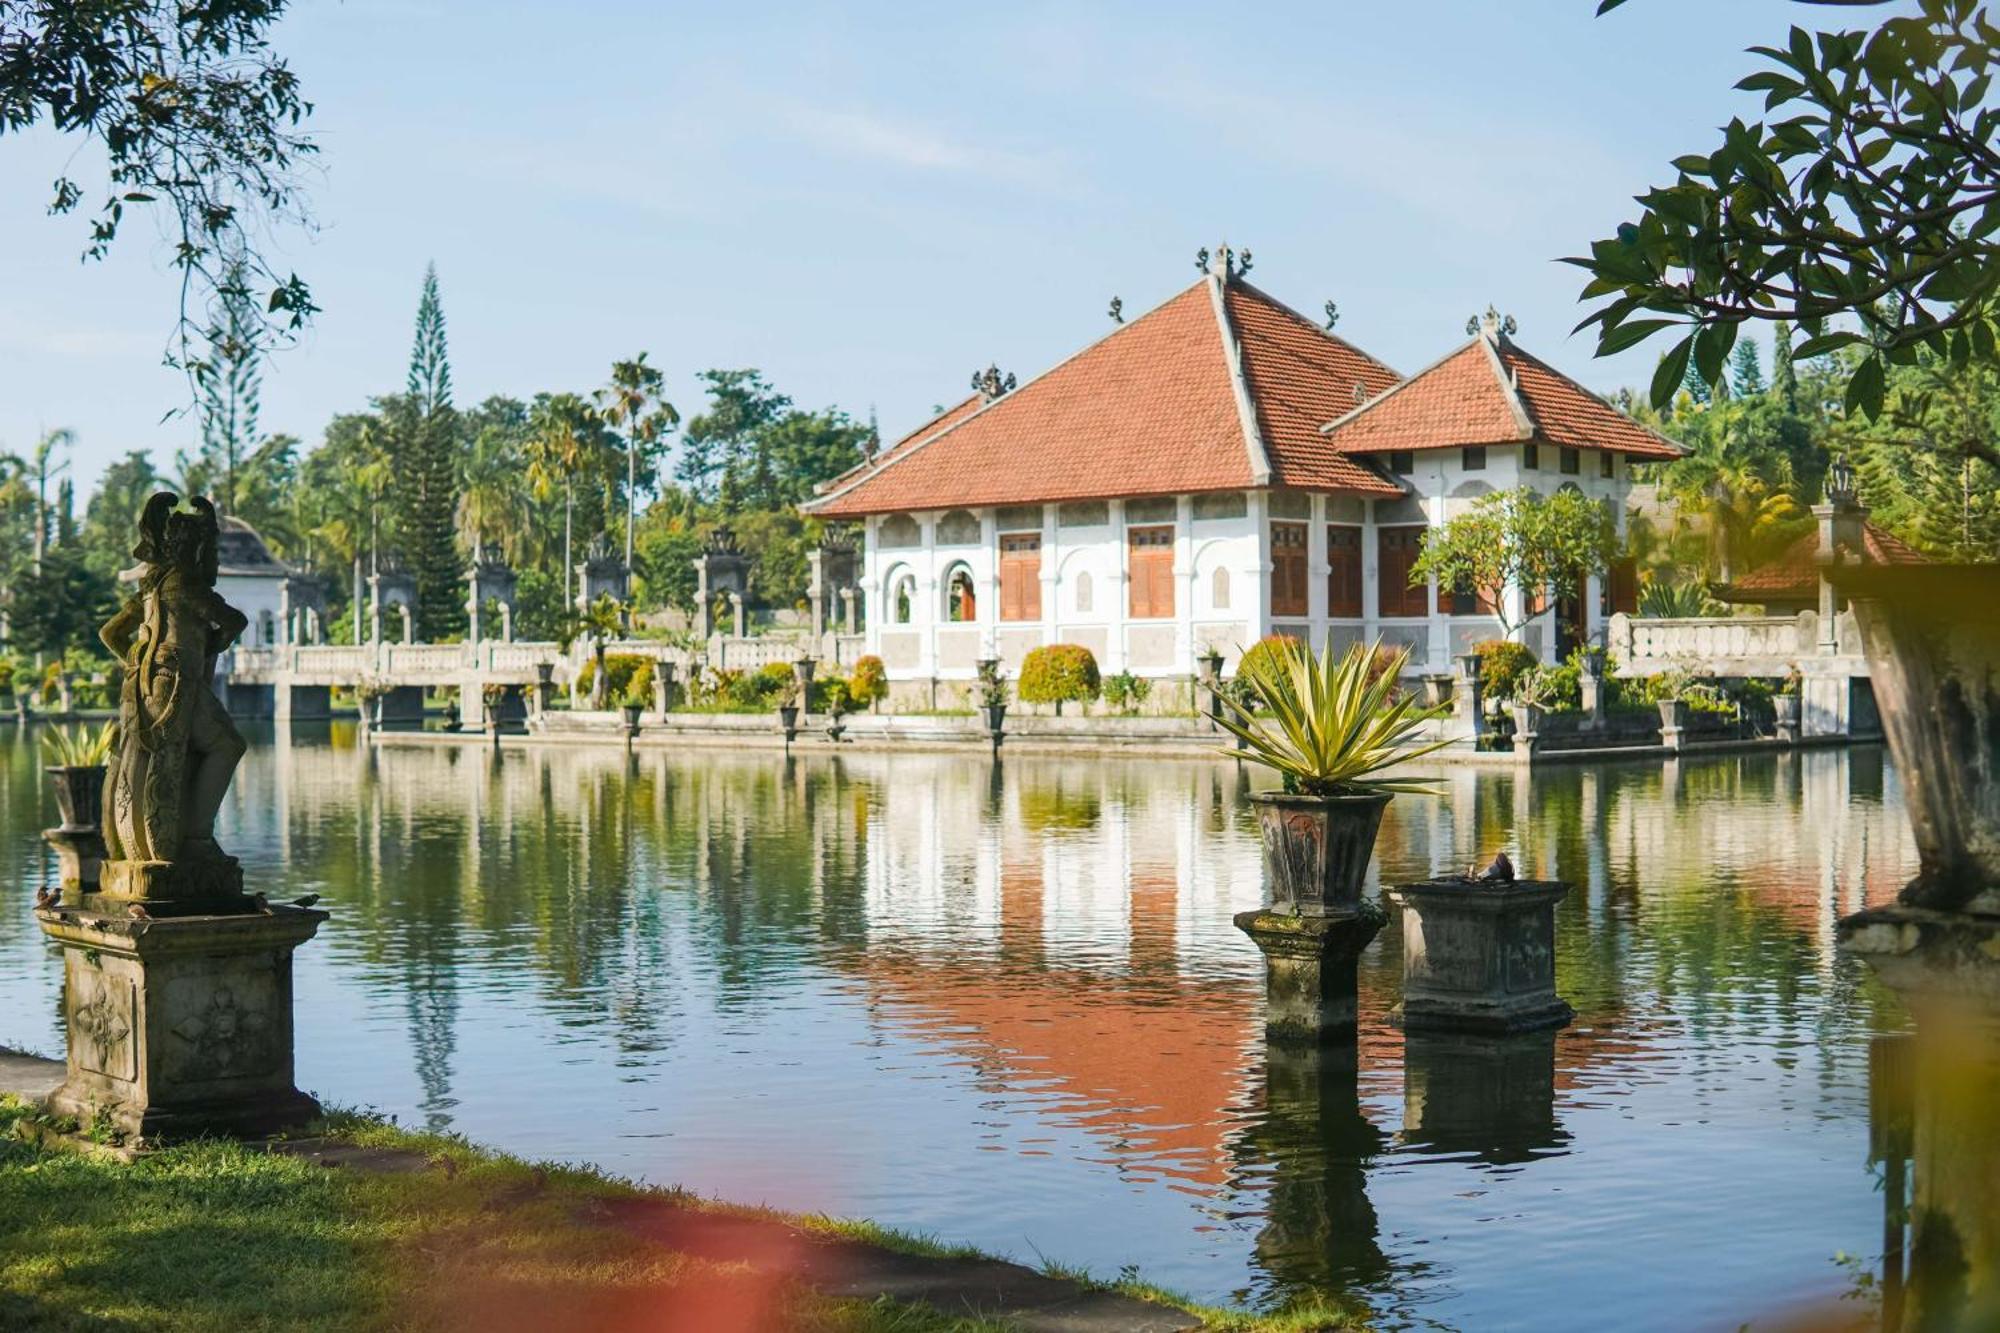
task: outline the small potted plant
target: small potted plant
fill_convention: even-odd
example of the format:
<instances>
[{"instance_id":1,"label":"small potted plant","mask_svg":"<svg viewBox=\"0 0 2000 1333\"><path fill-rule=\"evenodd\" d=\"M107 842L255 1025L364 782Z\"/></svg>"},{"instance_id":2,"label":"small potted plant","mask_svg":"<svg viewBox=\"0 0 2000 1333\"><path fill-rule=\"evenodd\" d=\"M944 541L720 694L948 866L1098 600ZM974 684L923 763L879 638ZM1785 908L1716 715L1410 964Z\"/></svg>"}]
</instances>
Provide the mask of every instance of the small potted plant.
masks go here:
<instances>
[{"instance_id":1,"label":"small potted plant","mask_svg":"<svg viewBox=\"0 0 2000 1333\"><path fill-rule=\"evenodd\" d=\"M780 727L788 744L795 738L798 726L800 689L796 674L787 676L777 689L775 696L775 710Z\"/></svg>"},{"instance_id":2,"label":"small potted plant","mask_svg":"<svg viewBox=\"0 0 2000 1333\"><path fill-rule=\"evenodd\" d=\"M1003 740L1004 724L1008 706L1008 693L1005 673L996 664L992 671L980 679L977 695L978 704L986 719L988 734L996 750Z\"/></svg>"},{"instance_id":3,"label":"small potted plant","mask_svg":"<svg viewBox=\"0 0 2000 1333\"><path fill-rule=\"evenodd\" d=\"M1537 666L1524 673L1517 679L1510 707L1514 727L1513 748L1518 752L1531 752L1535 749L1546 707L1552 692L1549 668Z\"/></svg>"},{"instance_id":4,"label":"small potted plant","mask_svg":"<svg viewBox=\"0 0 2000 1333\"><path fill-rule=\"evenodd\" d=\"M108 721L95 730L83 726L51 728L41 739L41 745L65 830L97 829L101 826L102 798L108 760L117 738L117 723Z\"/></svg>"},{"instance_id":5,"label":"small potted plant","mask_svg":"<svg viewBox=\"0 0 2000 1333\"><path fill-rule=\"evenodd\" d=\"M1690 715L1690 705L1686 695L1692 684L1692 675L1683 669L1675 668L1659 673L1653 680L1653 690L1658 706L1663 734L1678 734L1688 726Z\"/></svg>"},{"instance_id":6,"label":"small potted plant","mask_svg":"<svg viewBox=\"0 0 2000 1333\"><path fill-rule=\"evenodd\" d=\"M355 691L359 712L359 720L363 731L373 727L379 728L382 723L381 713L382 703L388 692L387 685L374 675L364 675L356 684Z\"/></svg>"},{"instance_id":7,"label":"small potted plant","mask_svg":"<svg viewBox=\"0 0 2000 1333\"><path fill-rule=\"evenodd\" d=\"M485 729L491 738L497 743L505 724L503 715L513 687L502 683L487 683L481 690Z\"/></svg>"},{"instance_id":8,"label":"small potted plant","mask_svg":"<svg viewBox=\"0 0 2000 1333\"><path fill-rule=\"evenodd\" d=\"M1780 739L1795 742L1799 736L1801 716L1802 674L1794 662L1788 665L1788 671L1772 700L1774 712L1775 728Z\"/></svg>"},{"instance_id":9,"label":"small potted plant","mask_svg":"<svg viewBox=\"0 0 2000 1333\"><path fill-rule=\"evenodd\" d=\"M623 714L626 733L628 737L638 735L647 701L644 689L636 681L620 695L620 706Z\"/></svg>"},{"instance_id":10,"label":"small potted plant","mask_svg":"<svg viewBox=\"0 0 2000 1333\"><path fill-rule=\"evenodd\" d=\"M1386 805L1395 794L1434 794L1428 785L1373 776L1383 770L1437 750L1448 741L1414 742L1418 728L1444 715L1440 709L1422 707L1396 687L1409 650L1392 653L1387 671L1373 672L1379 645L1354 645L1337 659L1330 644L1319 656L1293 640L1284 640L1241 677L1260 710L1221 721L1243 744L1246 757L1279 773L1283 788L1254 795L1274 910L1301 916L1347 916L1360 911L1360 890Z\"/></svg>"},{"instance_id":11,"label":"small potted plant","mask_svg":"<svg viewBox=\"0 0 2000 1333\"><path fill-rule=\"evenodd\" d=\"M821 698L820 706L827 718L826 733L830 741L836 744L840 743L845 731L844 718L853 708L853 701L846 682L838 677L830 677L820 683Z\"/></svg>"}]
</instances>

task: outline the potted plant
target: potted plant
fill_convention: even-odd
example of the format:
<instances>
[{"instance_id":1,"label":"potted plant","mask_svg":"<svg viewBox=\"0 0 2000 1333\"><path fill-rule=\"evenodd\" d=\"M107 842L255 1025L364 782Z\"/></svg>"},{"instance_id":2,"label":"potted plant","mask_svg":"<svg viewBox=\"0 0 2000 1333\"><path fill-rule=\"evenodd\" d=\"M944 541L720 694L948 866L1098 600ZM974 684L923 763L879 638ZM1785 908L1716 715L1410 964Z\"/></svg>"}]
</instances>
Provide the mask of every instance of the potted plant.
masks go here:
<instances>
[{"instance_id":1,"label":"potted plant","mask_svg":"<svg viewBox=\"0 0 2000 1333\"><path fill-rule=\"evenodd\" d=\"M788 744L796 737L799 709L798 705L800 688L795 674L788 674L778 688L775 695L775 708L780 727Z\"/></svg>"},{"instance_id":2,"label":"potted plant","mask_svg":"<svg viewBox=\"0 0 2000 1333\"><path fill-rule=\"evenodd\" d=\"M848 683L849 693L855 703L865 705L873 712L879 712L882 700L888 696L888 685L885 665L880 657L871 654L863 656L856 661Z\"/></svg>"},{"instance_id":3,"label":"potted plant","mask_svg":"<svg viewBox=\"0 0 2000 1333\"><path fill-rule=\"evenodd\" d=\"M382 700L388 692L387 685L374 675L364 675L356 684L355 691L359 712L359 721L363 730L381 726Z\"/></svg>"},{"instance_id":4,"label":"potted plant","mask_svg":"<svg viewBox=\"0 0 2000 1333\"><path fill-rule=\"evenodd\" d=\"M647 701L645 692L636 681L621 695L620 704L627 736L636 736L640 730L643 714Z\"/></svg>"},{"instance_id":5,"label":"potted plant","mask_svg":"<svg viewBox=\"0 0 2000 1333\"><path fill-rule=\"evenodd\" d=\"M94 731L84 726L51 728L40 740L65 831L99 830L102 816L102 797L108 759L117 739L117 723L108 721Z\"/></svg>"},{"instance_id":6,"label":"potted plant","mask_svg":"<svg viewBox=\"0 0 2000 1333\"><path fill-rule=\"evenodd\" d=\"M1417 728L1444 715L1441 709L1423 708L1396 687L1408 648L1392 653L1388 670L1372 672L1380 644L1354 645L1337 660L1330 645L1319 655L1287 639L1242 677L1261 712L1221 720L1240 740L1249 759L1281 774L1282 789L1254 795L1274 909L1300 916L1347 916L1359 912L1361 886L1387 802L1397 793L1433 794L1426 785L1372 776L1385 769L1435 751L1449 742L1412 743Z\"/></svg>"},{"instance_id":7,"label":"potted plant","mask_svg":"<svg viewBox=\"0 0 2000 1333\"><path fill-rule=\"evenodd\" d=\"M485 730L497 742L504 725L503 713L510 696L512 687L503 683L488 683L481 688Z\"/></svg>"},{"instance_id":8,"label":"potted plant","mask_svg":"<svg viewBox=\"0 0 2000 1333\"><path fill-rule=\"evenodd\" d=\"M853 701L848 688L847 682L838 677L830 677L820 683L821 697L821 709L827 717L826 735L835 745L841 742L845 730L844 718L853 708Z\"/></svg>"},{"instance_id":9,"label":"potted plant","mask_svg":"<svg viewBox=\"0 0 2000 1333\"><path fill-rule=\"evenodd\" d=\"M993 745L997 750L1002 741L1004 733L1004 723L1008 705L1008 694L1005 674L996 664L993 670L981 679L978 690L978 704L986 719L988 733Z\"/></svg>"},{"instance_id":10,"label":"potted plant","mask_svg":"<svg viewBox=\"0 0 2000 1333\"><path fill-rule=\"evenodd\" d=\"M1531 752L1535 749L1542 722L1552 690L1548 667L1536 666L1518 677L1510 704L1510 711L1514 724L1513 747L1518 752Z\"/></svg>"},{"instance_id":11,"label":"potted plant","mask_svg":"<svg viewBox=\"0 0 2000 1333\"><path fill-rule=\"evenodd\" d=\"M1671 731L1677 733L1687 727L1690 715L1690 706L1686 696L1693 682L1690 673L1677 667L1660 673L1654 679L1654 692L1660 715L1663 735Z\"/></svg>"},{"instance_id":12,"label":"potted plant","mask_svg":"<svg viewBox=\"0 0 2000 1333\"><path fill-rule=\"evenodd\" d=\"M1802 674L1794 662L1788 665L1788 670L1772 700L1776 730L1781 739L1792 741L1798 740L1801 714Z\"/></svg>"},{"instance_id":13,"label":"potted plant","mask_svg":"<svg viewBox=\"0 0 2000 1333\"><path fill-rule=\"evenodd\" d=\"M673 709L676 669L676 662L663 657L656 662L653 681L657 709L663 719Z\"/></svg>"}]
</instances>

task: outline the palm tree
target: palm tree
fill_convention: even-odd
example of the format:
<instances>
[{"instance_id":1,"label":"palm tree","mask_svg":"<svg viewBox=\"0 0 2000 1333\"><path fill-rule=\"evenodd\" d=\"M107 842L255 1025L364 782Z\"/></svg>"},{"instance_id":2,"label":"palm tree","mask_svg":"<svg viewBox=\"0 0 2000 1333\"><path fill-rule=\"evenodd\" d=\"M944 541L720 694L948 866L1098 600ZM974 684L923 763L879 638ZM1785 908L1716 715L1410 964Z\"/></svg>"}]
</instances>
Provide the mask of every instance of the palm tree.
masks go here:
<instances>
[{"instance_id":1,"label":"palm tree","mask_svg":"<svg viewBox=\"0 0 2000 1333\"><path fill-rule=\"evenodd\" d=\"M625 496L625 566L629 574L634 561L634 510L637 480L637 460L642 449L650 456L668 431L679 424L678 410L663 398L664 377L661 371L647 364L644 350L633 359L614 363L610 384L595 395L604 421L624 435L627 472Z\"/></svg>"},{"instance_id":2,"label":"palm tree","mask_svg":"<svg viewBox=\"0 0 2000 1333\"><path fill-rule=\"evenodd\" d=\"M511 560L520 558L520 536L527 523L521 453L510 436L502 430L491 428L482 431L473 441L464 463L462 488L456 512L456 524L461 542L474 552L496 539Z\"/></svg>"},{"instance_id":3,"label":"palm tree","mask_svg":"<svg viewBox=\"0 0 2000 1333\"><path fill-rule=\"evenodd\" d=\"M545 500L559 485L563 494L564 520L562 571L565 615L572 613L574 490L576 475L585 465L590 436L595 434L597 419L592 407L577 395L565 393L539 396L531 412L531 434L526 446L528 483Z\"/></svg>"},{"instance_id":4,"label":"palm tree","mask_svg":"<svg viewBox=\"0 0 2000 1333\"><path fill-rule=\"evenodd\" d=\"M35 447L31 467L36 483L36 511L33 535L33 568L39 576L46 553L49 530L49 508L47 494L49 481L59 476L69 468L69 459L64 459L59 463L54 462L56 453L73 445L74 433L65 427L45 432Z\"/></svg>"}]
</instances>

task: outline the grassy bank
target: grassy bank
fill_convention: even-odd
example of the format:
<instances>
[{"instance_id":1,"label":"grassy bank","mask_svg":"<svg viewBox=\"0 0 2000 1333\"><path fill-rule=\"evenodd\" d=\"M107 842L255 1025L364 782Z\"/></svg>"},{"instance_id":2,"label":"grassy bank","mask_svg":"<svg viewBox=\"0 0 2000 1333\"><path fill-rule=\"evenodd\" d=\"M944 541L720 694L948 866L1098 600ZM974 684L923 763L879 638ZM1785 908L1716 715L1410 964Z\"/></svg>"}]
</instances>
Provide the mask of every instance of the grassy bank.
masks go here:
<instances>
[{"instance_id":1,"label":"grassy bank","mask_svg":"<svg viewBox=\"0 0 2000 1333\"><path fill-rule=\"evenodd\" d=\"M108 1155L31 1143L34 1110L14 1099L0 1099L0 1326L11 1330L122 1329L219 1330L678 1330L780 1327L841 1333L982 1333L1008 1327L885 1299L836 1300L816 1295L771 1266L713 1260L682 1252L619 1221L635 1209L755 1223L777 1215L710 1204L678 1192L642 1189L594 1171L529 1163L349 1115L328 1121L328 1141L344 1150L375 1150L375 1169L341 1168L225 1142L186 1144L126 1164ZM1275 1333L1343 1325L1343 1314L1329 1307L1264 1318L1202 1309L1130 1283L1126 1292L1191 1310L1209 1327ZM805 1230L908 1254L969 1258L971 1253L864 1224L793 1218Z\"/></svg>"}]
</instances>

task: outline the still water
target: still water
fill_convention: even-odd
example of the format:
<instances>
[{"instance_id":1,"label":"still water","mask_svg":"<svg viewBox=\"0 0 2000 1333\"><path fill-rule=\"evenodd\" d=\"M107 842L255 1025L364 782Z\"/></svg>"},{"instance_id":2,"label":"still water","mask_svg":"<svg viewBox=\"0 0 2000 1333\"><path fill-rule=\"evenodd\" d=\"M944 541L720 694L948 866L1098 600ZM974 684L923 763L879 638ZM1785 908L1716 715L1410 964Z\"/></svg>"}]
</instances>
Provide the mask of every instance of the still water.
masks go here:
<instances>
[{"instance_id":1,"label":"still water","mask_svg":"<svg viewBox=\"0 0 2000 1333\"><path fill-rule=\"evenodd\" d=\"M1264 1049L1260 958L1230 918L1261 899L1250 778L1226 761L857 754L853 756L363 747L337 726L255 739L222 818L221 839L272 898L319 892L334 918L298 956L298 1082L330 1102L371 1108L530 1156L573 1159L735 1200L870 1218L1016 1256L1142 1275L1207 1300L1270 1307L1307 1288L1356 1294L1387 1327L1726 1329L1845 1289L1835 1253L1874 1254L1882 1207L1868 1162L1867 1037L1903 1024L1892 1000L1833 946L1837 916L1892 896L1916 865L1894 773L1872 748L1515 773L1444 769L1442 800L1398 797L1385 819L1371 880L1415 879L1509 851L1522 870L1574 884L1558 915L1558 984L1579 1017L1560 1035L1501 1044L1404 1037L1382 1020L1398 996L1400 939L1394 919L1363 959L1359 1058L1311 1065ZM0 734L0 841L17 901L0 919L0 1043L59 1053L58 964L32 924L29 884L51 873L35 831L55 818L31 749Z\"/></svg>"}]
</instances>

